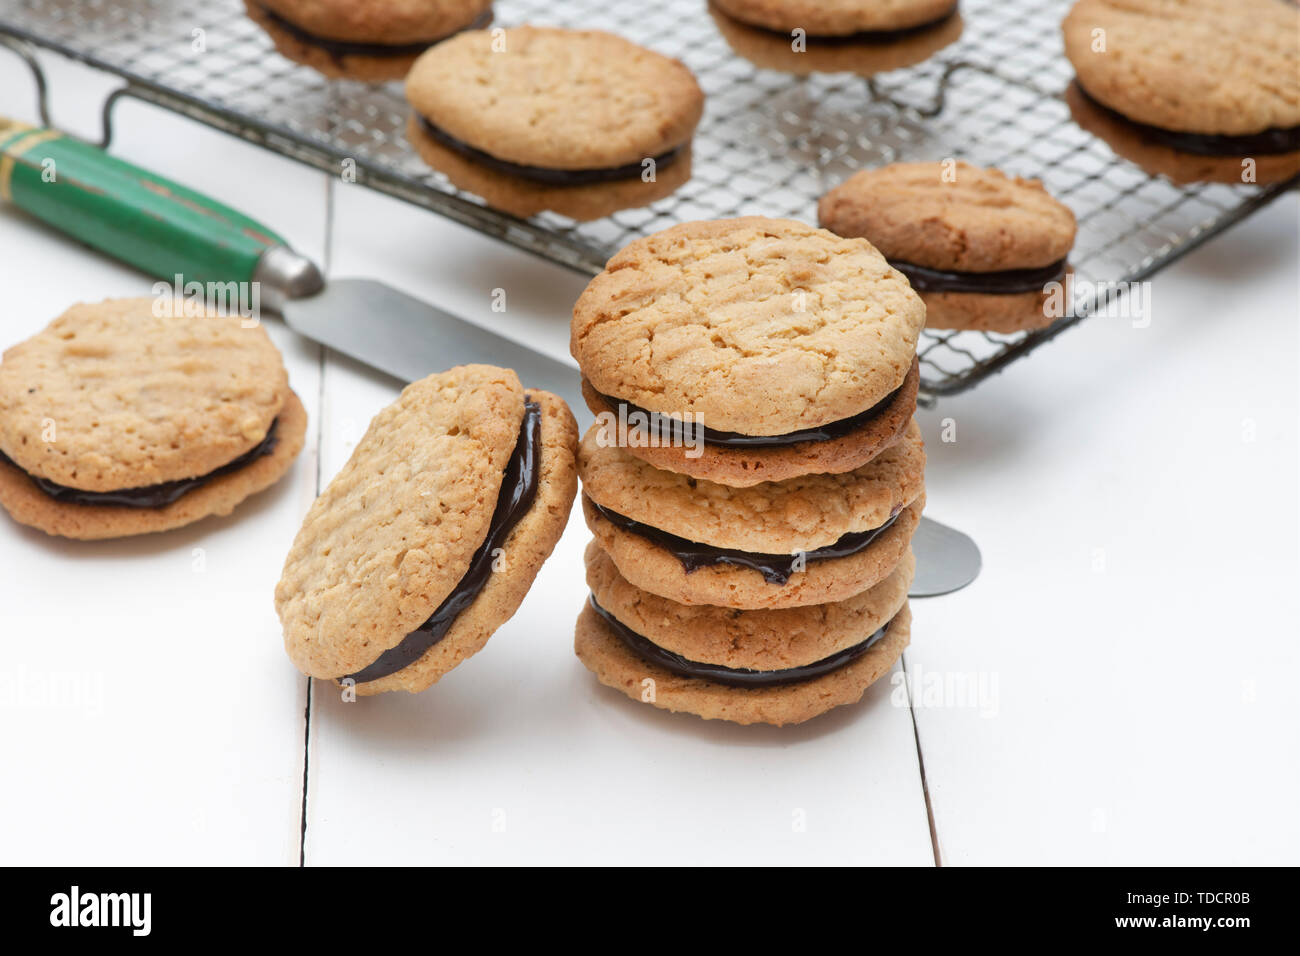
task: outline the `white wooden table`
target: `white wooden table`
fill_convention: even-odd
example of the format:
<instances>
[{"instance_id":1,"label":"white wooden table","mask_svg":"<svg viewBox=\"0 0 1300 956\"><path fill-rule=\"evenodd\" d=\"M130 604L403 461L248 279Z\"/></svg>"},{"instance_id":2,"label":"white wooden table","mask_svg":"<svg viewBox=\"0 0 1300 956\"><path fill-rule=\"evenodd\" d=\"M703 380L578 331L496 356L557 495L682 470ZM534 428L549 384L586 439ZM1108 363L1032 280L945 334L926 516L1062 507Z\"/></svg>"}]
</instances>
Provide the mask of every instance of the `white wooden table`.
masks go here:
<instances>
[{"instance_id":1,"label":"white wooden table","mask_svg":"<svg viewBox=\"0 0 1300 956\"><path fill-rule=\"evenodd\" d=\"M0 863L762 863L1282 863L1300 854L1297 703L1298 433L1297 201L1292 195L1157 277L1150 328L1095 318L992 381L920 415L929 449L929 510L979 541L986 570L966 592L914 604L913 644L903 659L915 691L910 707L898 670L857 705L796 729L740 728L660 713L598 686L572 654L572 625L584 598L580 554L588 535L578 514L520 611L480 654L428 692L343 703L328 683L309 688L284 655L270 595L301 515L399 385L268 324L312 419L306 450L284 482L227 517L161 536L96 544L63 542L0 520ZM345 184L141 104L121 106L115 152L256 214L337 275L373 275L566 359L569 311L583 279L416 209ZM74 301L148 292L152 282L9 210L0 210L0 347L31 335ZM49 56L56 123L93 134L107 80ZM34 120L30 83L17 60L0 51L0 113ZM490 312L491 289L507 289L509 312ZM956 442L940 441L946 418L956 423Z\"/></svg>"}]
</instances>

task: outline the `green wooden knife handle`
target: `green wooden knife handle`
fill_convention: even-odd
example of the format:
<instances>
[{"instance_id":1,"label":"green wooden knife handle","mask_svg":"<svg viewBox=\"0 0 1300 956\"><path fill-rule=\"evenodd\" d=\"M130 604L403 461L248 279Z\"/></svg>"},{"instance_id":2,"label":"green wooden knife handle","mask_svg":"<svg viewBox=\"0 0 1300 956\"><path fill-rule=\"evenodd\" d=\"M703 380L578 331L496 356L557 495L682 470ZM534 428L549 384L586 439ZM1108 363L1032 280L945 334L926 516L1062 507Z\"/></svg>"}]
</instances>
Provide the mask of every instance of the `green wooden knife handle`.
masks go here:
<instances>
[{"instance_id":1,"label":"green wooden knife handle","mask_svg":"<svg viewBox=\"0 0 1300 956\"><path fill-rule=\"evenodd\" d=\"M171 281L179 275L187 282L253 282L266 250L286 246L283 239L254 220L195 191L113 157L94 146L49 129L0 125L0 197L90 246L157 277Z\"/></svg>"}]
</instances>

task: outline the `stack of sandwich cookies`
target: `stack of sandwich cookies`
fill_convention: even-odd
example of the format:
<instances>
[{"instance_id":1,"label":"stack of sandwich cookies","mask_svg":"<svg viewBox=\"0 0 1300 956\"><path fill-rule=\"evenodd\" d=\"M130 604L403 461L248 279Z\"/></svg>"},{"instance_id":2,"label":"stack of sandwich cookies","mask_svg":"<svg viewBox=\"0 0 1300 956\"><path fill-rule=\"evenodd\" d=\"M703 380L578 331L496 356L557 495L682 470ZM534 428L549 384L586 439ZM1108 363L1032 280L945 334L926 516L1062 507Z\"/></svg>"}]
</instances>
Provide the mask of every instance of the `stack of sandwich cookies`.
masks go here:
<instances>
[{"instance_id":1,"label":"stack of sandwich cookies","mask_svg":"<svg viewBox=\"0 0 1300 956\"><path fill-rule=\"evenodd\" d=\"M244 0L249 17L265 29L282 56L316 69L326 76L376 83L403 79L415 61L426 49L464 30L485 28L492 22L491 0L271 0Z\"/></svg>"},{"instance_id":2,"label":"stack of sandwich cookies","mask_svg":"<svg viewBox=\"0 0 1300 956\"><path fill-rule=\"evenodd\" d=\"M740 722L793 723L855 699L896 660L909 636L905 594L911 577L910 540L924 504L924 451L915 422L915 349L925 310L904 279L869 244L790 221L751 218L684 224L635 242L615 256L575 305L571 345L584 376L585 395L598 418L578 449L584 514L595 538L586 558L594 597L579 619L574 649L603 683L661 707ZM866 604L880 611L870 628L844 626ZM807 637L792 645L773 637L781 621Z\"/></svg>"},{"instance_id":3,"label":"stack of sandwich cookies","mask_svg":"<svg viewBox=\"0 0 1300 956\"><path fill-rule=\"evenodd\" d=\"M671 193L690 177L690 142L703 110L703 92L685 65L605 32L522 27L516 29L467 32L433 48L418 60L406 80L406 95L413 109L407 136L423 158L456 186L479 196L494 207L524 218L548 209L579 220L595 219L622 208L645 205Z\"/></svg>"},{"instance_id":4,"label":"stack of sandwich cookies","mask_svg":"<svg viewBox=\"0 0 1300 956\"><path fill-rule=\"evenodd\" d=\"M186 304L144 298L75 305L34 337L7 350L0 362L0 503L16 521L55 535L81 539L111 538L175 529L211 515L228 515L240 502L280 479L303 446L307 413L290 387L280 355L261 326L249 327L239 316L186 315Z\"/></svg>"},{"instance_id":5,"label":"stack of sandwich cookies","mask_svg":"<svg viewBox=\"0 0 1300 956\"><path fill-rule=\"evenodd\" d=\"M485 645L490 635L514 614L564 529L576 491L575 454L578 432L569 408L555 395L522 386L513 371L487 366L462 366L408 385L396 402L376 415L348 462L311 507L287 557L274 597L287 651L296 666L310 676L345 682L361 696L396 690L422 691Z\"/></svg>"},{"instance_id":6,"label":"stack of sandwich cookies","mask_svg":"<svg viewBox=\"0 0 1300 956\"><path fill-rule=\"evenodd\" d=\"M1300 174L1300 8L1282 0L1242 0L1229 4L1207 0L1079 0L1063 23L1065 51L1077 74L1065 97L1077 123L1106 142L1115 152L1150 172L1181 182L1274 183Z\"/></svg>"},{"instance_id":7,"label":"stack of sandwich cookies","mask_svg":"<svg viewBox=\"0 0 1300 956\"><path fill-rule=\"evenodd\" d=\"M926 163L899 163L860 172L827 193L818 204L820 225L840 235L865 238L881 251L925 301L927 328L1009 333L1046 326L1060 317L1051 307L1068 272L1068 258L1077 230L1072 210L1049 195L1038 181L1008 177L998 170L948 161Z\"/></svg>"}]
</instances>

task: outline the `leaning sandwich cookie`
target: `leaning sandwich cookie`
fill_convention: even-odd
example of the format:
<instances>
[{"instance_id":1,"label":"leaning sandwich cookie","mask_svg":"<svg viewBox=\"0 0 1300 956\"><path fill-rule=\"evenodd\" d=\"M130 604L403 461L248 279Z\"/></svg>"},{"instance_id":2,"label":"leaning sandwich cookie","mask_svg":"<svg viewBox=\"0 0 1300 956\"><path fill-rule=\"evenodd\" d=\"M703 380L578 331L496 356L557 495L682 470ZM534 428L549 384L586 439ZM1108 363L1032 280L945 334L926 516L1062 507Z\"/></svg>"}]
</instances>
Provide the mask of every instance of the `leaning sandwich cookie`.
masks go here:
<instances>
[{"instance_id":1,"label":"leaning sandwich cookie","mask_svg":"<svg viewBox=\"0 0 1300 956\"><path fill-rule=\"evenodd\" d=\"M622 207L648 204L680 185L689 170L691 138L703 112L703 93L691 72L681 63L606 32L520 26L509 30L469 31L436 46L419 58L406 79L406 96L413 109L407 136L426 162L495 207L523 216L546 208L580 219L591 219Z\"/></svg>"},{"instance_id":2,"label":"leaning sandwich cookie","mask_svg":"<svg viewBox=\"0 0 1300 956\"><path fill-rule=\"evenodd\" d=\"M249 17L266 31L277 49L284 57L312 68L329 77L376 83L403 79L419 55L432 46L463 30L483 28L492 22L491 0L282 0L244 0Z\"/></svg>"},{"instance_id":3,"label":"leaning sandwich cookie","mask_svg":"<svg viewBox=\"0 0 1300 956\"><path fill-rule=\"evenodd\" d=\"M288 555L275 594L286 650L297 668L313 677L347 682L360 696L395 690L422 691L484 646L490 635L514 614L564 529L576 491L576 425L566 403L552 394L523 387L513 371L473 364L436 374L409 385L395 402L377 415L348 461L310 509Z\"/></svg>"},{"instance_id":4,"label":"leaning sandwich cookie","mask_svg":"<svg viewBox=\"0 0 1300 956\"><path fill-rule=\"evenodd\" d=\"M187 305L147 297L75 305L35 336L7 350L0 362L0 503L16 521L55 535L86 540L121 537L178 528L209 516L229 514L243 500L275 483L289 468L303 445L307 413L290 387L281 357L264 329L233 315L186 315Z\"/></svg>"}]
</instances>

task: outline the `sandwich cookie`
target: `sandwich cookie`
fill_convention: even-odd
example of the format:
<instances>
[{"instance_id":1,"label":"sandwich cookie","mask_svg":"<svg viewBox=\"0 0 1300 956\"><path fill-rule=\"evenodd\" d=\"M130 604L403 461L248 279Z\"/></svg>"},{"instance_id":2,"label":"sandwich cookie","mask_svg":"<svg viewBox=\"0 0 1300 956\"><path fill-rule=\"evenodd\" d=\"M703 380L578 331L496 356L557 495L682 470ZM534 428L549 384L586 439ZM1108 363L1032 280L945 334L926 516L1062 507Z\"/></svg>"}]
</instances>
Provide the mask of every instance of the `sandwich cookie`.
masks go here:
<instances>
[{"instance_id":1,"label":"sandwich cookie","mask_svg":"<svg viewBox=\"0 0 1300 956\"><path fill-rule=\"evenodd\" d=\"M1163 177L1178 185L1201 183L1242 184L1248 178L1253 184L1268 185L1286 181L1300 173L1300 152L1277 154L1261 154L1253 157L1204 155L1175 148L1160 134L1131 122L1087 96L1075 81L1065 89L1064 99L1076 124L1102 141L1118 156L1134 164L1149 175Z\"/></svg>"},{"instance_id":2,"label":"sandwich cookie","mask_svg":"<svg viewBox=\"0 0 1300 956\"><path fill-rule=\"evenodd\" d=\"M1076 220L1070 209L1050 196L1040 182L1009 177L997 170L963 163L898 163L859 172L821 198L818 209L820 224L838 234L869 239L904 276L925 302L927 327L1009 333L1050 325L1056 318L1047 306L1054 283L1063 283L1068 270L1067 258L1076 236Z\"/></svg>"},{"instance_id":3,"label":"sandwich cookie","mask_svg":"<svg viewBox=\"0 0 1300 956\"><path fill-rule=\"evenodd\" d=\"M931 27L951 16L957 10L957 0L806 0L711 0L722 12L734 19L753 26L790 35L792 31L801 30L809 37L869 37L882 40L918 29Z\"/></svg>"},{"instance_id":4,"label":"sandwich cookie","mask_svg":"<svg viewBox=\"0 0 1300 956\"><path fill-rule=\"evenodd\" d=\"M120 537L178 528L211 515L228 515L240 502L280 479L303 446L307 412L290 388L281 356L261 326L245 327L240 316L185 315L187 304L140 297L73 306L36 336L7 350L0 361L0 503L16 521L55 535L88 540Z\"/></svg>"},{"instance_id":5,"label":"sandwich cookie","mask_svg":"<svg viewBox=\"0 0 1300 956\"><path fill-rule=\"evenodd\" d=\"M734 52L759 67L803 77L817 73L852 73L866 77L919 64L960 39L964 26L961 16L955 12L935 23L904 30L834 36L800 35L755 26L741 21L719 9L716 3L710 3L709 10L719 32Z\"/></svg>"},{"instance_id":6,"label":"sandwich cookie","mask_svg":"<svg viewBox=\"0 0 1300 956\"><path fill-rule=\"evenodd\" d=\"M491 0L300 0L244 0L248 15L268 33L279 53L292 61L310 66L326 76L376 83L403 79L415 61L428 48L461 31L486 27L492 22Z\"/></svg>"},{"instance_id":7,"label":"sandwich cookie","mask_svg":"<svg viewBox=\"0 0 1300 956\"><path fill-rule=\"evenodd\" d=\"M473 364L430 376L407 387L395 403L378 413L347 463L310 509L288 555L274 595L288 655L306 675L352 684L359 696L397 690L421 691L484 646L491 634L514 614L563 530L576 492L575 457L578 430L564 401L546 392L523 388L513 371Z\"/></svg>"},{"instance_id":8,"label":"sandwich cookie","mask_svg":"<svg viewBox=\"0 0 1300 956\"><path fill-rule=\"evenodd\" d=\"M1228 4L1207 0L1079 0L1063 22L1065 52L1076 72L1076 98L1083 98L1109 123L1127 127L1127 135L1148 150L1160 147L1189 157L1176 175L1185 180L1198 163L1208 166L1209 178L1241 182L1264 182L1250 161L1267 166L1264 176L1277 178L1300 171L1300 7L1282 0L1241 0Z\"/></svg>"},{"instance_id":9,"label":"sandwich cookie","mask_svg":"<svg viewBox=\"0 0 1300 956\"><path fill-rule=\"evenodd\" d=\"M752 217L683 224L634 242L615 255L581 295L572 313L571 350L584 376L584 396L605 433L642 462L738 488L807 474L852 472L898 441L914 411L917 385L916 344L925 319L924 305L902 276L866 240L842 238L799 222Z\"/></svg>"},{"instance_id":10,"label":"sandwich cookie","mask_svg":"<svg viewBox=\"0 0 1300 956\"><path fill-rule=\"evenodd\" d=\"M588 549L588 580L593 593L579 616L575 632L575 652L603 684L659 708L738 723L796 724L859 699L868 686L888 672L909 642L911 625L906 593L914 570L910 553L891 575L869 591L836 603L779 610L732 611L715 607L686 607L639 590L621 579L607 556L595 547Z\"/></svg>"},{"instance_id":11,"label":"sandwich cookie","mask_svg":"<svg viewBox=\"0 0 1300 956\"><path fill-rule=\"evenodd\" d=\"M858 470L841 474L818 474L738 488L654 468L619 447L600 444L597 424L588 431L579 449L584 516L600 547L609 555L623 577L638 588L687 605L709 604L731 608L787 608L842 600L870 588L892 573L904 556L924 505L924 450L918 425L911 423L900 440Z\"/></svg>"},{"instance_id":12,"label":"sandwich cookie","mask_svg":"<svg viewBox=\"0 0 1300 956\"><path fill-rule=\"evenodd\" d=\"M669 172L685 160L685 175L689 175L689 145L703 110L703 92L686 66L607 32L521 27L509 30L470 31L437 46L419 59L406 79L406 96L414 111L407 134L420 154L455 183L516 214L543 207L587 219L617 202L638 206L658 199L685 180L681 170Z\"/></svg>"}]
</instances>

